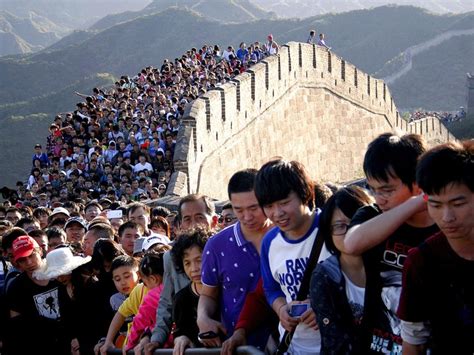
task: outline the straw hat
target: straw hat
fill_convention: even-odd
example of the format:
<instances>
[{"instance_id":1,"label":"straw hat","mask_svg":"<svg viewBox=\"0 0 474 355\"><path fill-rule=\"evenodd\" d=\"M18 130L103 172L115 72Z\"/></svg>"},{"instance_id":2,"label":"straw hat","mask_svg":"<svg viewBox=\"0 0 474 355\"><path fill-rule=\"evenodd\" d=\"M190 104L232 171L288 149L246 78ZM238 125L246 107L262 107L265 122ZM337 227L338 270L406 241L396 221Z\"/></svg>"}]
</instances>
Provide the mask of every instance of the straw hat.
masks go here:
<instances>
[{"instance_id":1,"label":"straw hat","mask_svg":"<svg viewBox=\"0 0 474 355\"><path fill-rule=\"evenodd\" d=\"M91 260L91 256L84 257L78 256L74 256L70 248L65 247L52 250L46 256L46 261L41 268L33 273L33 277L39 280L47 280L55 278L62 275L66 275L71 273L72 271L80 266L85 264Z\"/></svg>"}]
</instances>

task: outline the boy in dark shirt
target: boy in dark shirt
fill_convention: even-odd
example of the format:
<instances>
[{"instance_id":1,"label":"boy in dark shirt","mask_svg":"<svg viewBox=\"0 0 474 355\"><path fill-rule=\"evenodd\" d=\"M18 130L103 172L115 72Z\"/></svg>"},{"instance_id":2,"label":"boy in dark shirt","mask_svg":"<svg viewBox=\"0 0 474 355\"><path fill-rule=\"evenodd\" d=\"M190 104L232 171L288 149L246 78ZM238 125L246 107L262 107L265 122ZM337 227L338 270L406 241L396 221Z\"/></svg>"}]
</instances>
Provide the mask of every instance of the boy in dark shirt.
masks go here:
<instances>
[{"instance_id":1,"label":"boy in dark shirt","mask_svg":"<svg viewBox=\"0 0 474 355\"><path fill-rule=\"evenodd\" d=\"M425 145L421 136L412 134L402 136L386 133L381 135L371 142L366 153L363 166L369 188L375 197L376 205L362 207L354 216L344 241L345 248L348 253L356 255L363 255L366 266L366 272L376 276L366 279L377 280L371 285L367 284L368 297L366 307L366 312L372 335L370 351L374 353L385 353L400 354L402 345L400 321L396 315L401 289L402 267L410 249L417 246L439 230L426 211L426 204L415 181L417 160L425 152Z\"/></svg>"}]
</instances>

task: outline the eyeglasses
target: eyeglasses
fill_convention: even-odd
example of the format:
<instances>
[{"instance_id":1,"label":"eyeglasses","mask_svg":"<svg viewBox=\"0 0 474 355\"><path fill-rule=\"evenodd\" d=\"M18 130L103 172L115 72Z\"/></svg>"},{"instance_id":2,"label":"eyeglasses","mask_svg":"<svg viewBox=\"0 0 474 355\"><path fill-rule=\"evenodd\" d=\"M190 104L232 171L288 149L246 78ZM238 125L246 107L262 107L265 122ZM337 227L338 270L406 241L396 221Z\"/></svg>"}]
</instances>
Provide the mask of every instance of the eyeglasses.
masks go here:
<instances>
[{"instance_id":1,"label":"eyeglasses","mask_svg":"<svg viewBox=\"0 0 474 355\"><path fill-rule=\"evenodd\" d=\"M219 219L220 224L221 223L225 222L226 223L231 223L238 219L235 217L228 216L224 217L221 216Z\"/></svg>"},{"instance_id":2,"label":"eyeglasses","mask_svg":"<svg viewBox=\"0 0 474 355\"><path fill-rule=\"evenodd\" d=\"M374 188L370 186L367 183L366 187L371 193L374 197L379 196L384 199L388 199L403 185L402 183L397 186L385 186L379 189Z\"/></svg>"},{"instance_id":3,"label":"eyeglasses","mask_svg":"<svg viewBox=\"0 0 474 355\"><path fill-rule=\"evenodd\" d=\"M332 234L338 236L345 235L348 229L349 225L345 223L337 223L332 225L331 226L331 230Z\"/></svg>"}]
</instances>

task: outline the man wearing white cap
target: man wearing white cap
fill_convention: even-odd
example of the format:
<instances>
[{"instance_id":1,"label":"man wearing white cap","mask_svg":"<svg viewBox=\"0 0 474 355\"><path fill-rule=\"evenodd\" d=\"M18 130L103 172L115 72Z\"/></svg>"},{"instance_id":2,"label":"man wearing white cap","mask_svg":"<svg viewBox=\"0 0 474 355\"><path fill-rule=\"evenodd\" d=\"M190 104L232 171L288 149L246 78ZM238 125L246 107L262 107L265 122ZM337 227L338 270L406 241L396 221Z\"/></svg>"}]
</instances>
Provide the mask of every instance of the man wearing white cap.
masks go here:
<instances>
[{"instance_id":1,"label":"man wearing white cap","mask_svg":"<svg viewBox=\"0 0 474 355\"><path fill-rule=\"evenodd\" d=\"M60 207L56 207L53 211L49 217L49 224L55 220L56 219L62 219L66 220L70 217L70 213L69 212L66 208Z\"/></svg>"}]
</instances>

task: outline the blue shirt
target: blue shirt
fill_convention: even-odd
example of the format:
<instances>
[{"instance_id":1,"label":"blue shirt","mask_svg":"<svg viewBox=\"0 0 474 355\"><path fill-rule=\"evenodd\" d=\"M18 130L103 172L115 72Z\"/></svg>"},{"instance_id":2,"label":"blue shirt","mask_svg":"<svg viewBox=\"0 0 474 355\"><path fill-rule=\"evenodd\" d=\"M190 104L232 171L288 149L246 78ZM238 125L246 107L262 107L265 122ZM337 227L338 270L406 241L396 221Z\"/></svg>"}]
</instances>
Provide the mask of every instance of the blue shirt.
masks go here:
<instances>
[{"instance_id":1,"label":"blue shirt","mask_svg":"<svg viewBox=\"0 0 474 355\"><path fill-rule=\"evenodd\" d=\"M246 295L250 292L254 290L260 277L260 258L258 253L253 244L245 239L241 231L240 222L237 223L224 229L213 237L209 239L203 252L202 271L202 283L211 287L219 287L220 297L221 318L229 337L233 333L235 325L245 301Z\"/></svg>"},{"instance_id":2,"label":"blue shirt","mask_svg":"<svg viewBox=\"0 0 474 355\"><path fill-rule=\"evenodd\" d=\"M245 62L246 58L249 53L247 49L245 49L239 48L236 53L237 58L242 62Z\"/></svg>"}]
</instances>

